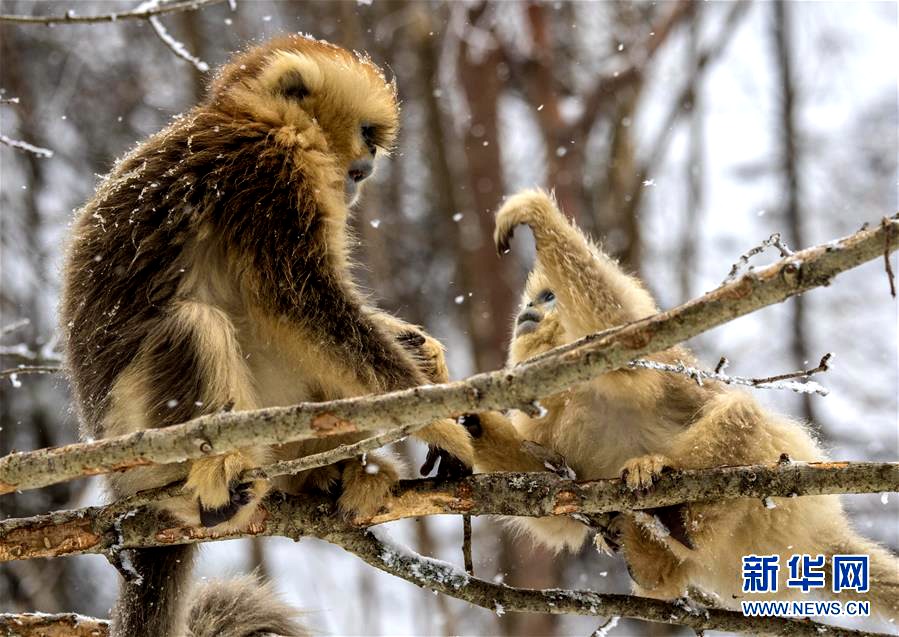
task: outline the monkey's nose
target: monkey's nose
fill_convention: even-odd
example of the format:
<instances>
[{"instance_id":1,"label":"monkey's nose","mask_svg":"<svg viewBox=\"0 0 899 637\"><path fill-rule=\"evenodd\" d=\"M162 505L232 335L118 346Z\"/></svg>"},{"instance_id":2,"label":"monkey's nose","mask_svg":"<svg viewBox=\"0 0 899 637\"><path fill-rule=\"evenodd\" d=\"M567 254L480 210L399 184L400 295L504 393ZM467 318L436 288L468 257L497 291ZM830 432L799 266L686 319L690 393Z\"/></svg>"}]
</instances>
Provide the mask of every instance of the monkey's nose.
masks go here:
<instances>
[{"instance_id":1,"label":"monkey's nose","mask_svg":"<svg viewBox=\"0 0 899 637\"><path fill-rule=\"evenodd\" d=\"M351 162L348 172L349 177L355 182L358 183L369 177L373 171L373 162L368 159L359 159Z\"/></svg>"},{"instance_id":2,"label":"monkey's nose","mask_svg":"<svg viewBox=\"0 0 899 637\"><path fill-rule=\"evenodd\" d=\"M521 324L527 322L531 322L538 323L542 320L542 316L538 310L531 308L529 308L521 312L517 319L517 324Z\"/></svg>"}]
</instances>

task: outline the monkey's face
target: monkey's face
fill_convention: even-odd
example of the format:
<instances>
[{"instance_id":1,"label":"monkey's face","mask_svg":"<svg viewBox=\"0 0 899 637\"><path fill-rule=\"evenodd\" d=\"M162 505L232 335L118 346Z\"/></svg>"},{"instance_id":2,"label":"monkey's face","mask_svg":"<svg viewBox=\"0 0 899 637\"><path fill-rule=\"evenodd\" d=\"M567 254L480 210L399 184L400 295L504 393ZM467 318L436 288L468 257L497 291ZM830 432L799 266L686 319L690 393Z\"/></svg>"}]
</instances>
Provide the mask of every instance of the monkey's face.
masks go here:
<instances>
[{"instance_id":1,"label":"monkey's face","mask_svg":"<svg viewBox=\"0 0 899 637\"><path fill-rule=\"evenodd\" d=\"M562 344L564 339L564 332L558 313L555 294L538 273L532 273L522 298L522 305L516 317L513 332L513 338L510 348L508 362L512 365Z\"/></svg>"},{"instance_id":2,"label":"monkey's face","mask_svg":"<svg viewBox=\"0 0 899 637\"><path fill-rule=\"evenodd\" d=\"M213 84L209 99L215 101L217 96L249 111L253 118L291 132L288 136L307 152L323 151L325 155L318 159L319 165L329 158L337 174L330 181L343 190L346 202L351 205L358 198L362 182L372 174L376 155L388 153L395 140L399 118L395 86L387 82L382 72L370 60L333 45L301 36L289 36L277 39L248 51L227 66Z\"/></svg>"}]
</instances>

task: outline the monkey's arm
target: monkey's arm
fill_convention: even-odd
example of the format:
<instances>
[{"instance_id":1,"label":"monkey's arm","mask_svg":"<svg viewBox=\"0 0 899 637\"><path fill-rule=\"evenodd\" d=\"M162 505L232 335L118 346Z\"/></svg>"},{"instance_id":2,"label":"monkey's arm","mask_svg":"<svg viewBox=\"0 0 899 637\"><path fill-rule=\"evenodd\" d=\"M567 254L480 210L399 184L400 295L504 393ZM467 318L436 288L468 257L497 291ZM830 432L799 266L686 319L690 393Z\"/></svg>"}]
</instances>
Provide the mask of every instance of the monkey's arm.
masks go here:
<instances>
[{"instance_id":1,"label":"monkey's arm","mask_svg":"<svg viewBox=\"0 0 899 637\"><path fill-rule=\"evenodd\" d=\"M205 303L183 300L175 303L164 318L148 333L126 382L117 386L118 391L127 393L129 384L136 384L139 393L146 397L146 408L150 426L157 427L180 423L198 416L228 408L251 409L257 406L252 382L235 335L232 323L224 312ZM199 512L199 522L206 526L212 526L228 521L239 527L256 507L246 505L259 500L268 490L267 482L261 480L242 485L235 484L235 479L243 470L263 464L266 454L262 449L245 449L234 452L193 461L188 471L186 489L193 493L199 505L199 511L179 505L172 511L190 523L194 523ZM132 473L127 473L114 483L122 490L133 491L147 487L145 475L134 478L145 482L129 485L125 482ZM116 399L127 400L129 396L121 395Z\"/></svg>"},{"instance_id":2,"label":"monkey's arm","mask_svg":"<svg viewBox=\"0 0 899 637\"><path fill-rule=\"evenodd\" d=\"M463 416L462 423L469 431L475 451L475 467L478 472L544 472L562 468L564 461L553 456L557 455L522 438L510 421L497 411ZM541 518L515 517L506 520L538 542L556 551L565 549L576 551L582 546L591 531L587 526L567 516L554 516Z\"/></svg>"},{"instance_id":3,"label":"monkey's arm","mask_svg":"<svg viewBox=\"0 0 899 637\"><path fill-rule=\"evenodd\" d=\"M564 216L552 198L541 190L527 190L509 198L497 213L494 239L498 250L501 254L507 251L512 234L518 225L530 225L535 237L537 254L536 272L544 277L548 286L556 296L569 337L576 338L645 317L657 311L652 298L638 280L626 274L614 260L604 253Z\"/></svg>"}]
</instances>

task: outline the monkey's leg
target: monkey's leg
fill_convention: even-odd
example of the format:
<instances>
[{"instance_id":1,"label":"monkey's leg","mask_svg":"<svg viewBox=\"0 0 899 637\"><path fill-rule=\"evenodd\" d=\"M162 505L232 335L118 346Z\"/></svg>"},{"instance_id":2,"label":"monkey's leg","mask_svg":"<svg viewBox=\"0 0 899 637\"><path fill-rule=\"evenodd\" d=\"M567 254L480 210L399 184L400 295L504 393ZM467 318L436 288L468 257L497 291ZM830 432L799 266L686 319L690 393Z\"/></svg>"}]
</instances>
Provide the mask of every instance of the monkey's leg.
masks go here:
<instances>
[{"instance_id":1,"label":"monkey's leg","mask_svg":"<svg viewBox=\"0 0 899 637\"><path fill-rule=\"evenodd\" d=\"M438 460L440 448L458 461L456 462L446 456L440 457L440 477L468 473L467 469L473 465L474 457L469 434L452 419L442 419L418 431L413 435L431 446L428 460L422 470L424 474L430 473L430 469L424 470ZM442 344L419 327L402 321L386 313L378 313L378 320L390 330L401 345L411 356L422 374L431 382L436 384L449 382L449 374L444 355L445 350Z\"/></svg>"},{"instance_id":2,"label":"monkey's leg","mask_svg":"<svg viewBox=\"0 0 899 637\"><path fill-rule=\"evenodd\" d=\"M657 311L653 300L639 281L623 272L619 265L605 254L562 214L553 200L544 191L528 190L509 198L497 213L494 239L500 253L508 250L510 237L518 225L529 225L534 235L537 252L537 271L544 275L557 299L569 337L573 339L648 316Z\"/></svg>"},{"instance_id":3,"label":"monkey's leg","mask_svg":"<svg viewBox=\"0 0 899 637\"><path fill-rule=\"evenodd\" d=\"M681 560L669 549L669 545L653 526L654 520L647 514L641 517L631 514L617 516L613 523L617 531L622 553L630 576L635 584L635 593L659 599L674 599L685 594L688 582L687 571L683 566Z\"/></svg>"},{"instance_id":4,"label":"monkey's leg","mask_svg":"<svg viewBox=\"0 0 899 637\"><path fill-rule=\"evenodd\" d=\"M142 364L146 369L148 385L153 399L151 407L163 424L173 424L207 413L212 413L226 408L251 409L257 406L252 380L236 338L234 326L225 312L207 304L183 300L176 305L163 323L149 335L141 356ZM199 520L206 527L228 522L230 528L237 528L246 524L269 487L266 481L258 480L245 484L237 484L237 476L243 471L263 464L269 454L264 448L251 448L193 461L187 474L186 490L192 492L199 508ZM172 351L178 354L177 366L173 368L169 355Z\"/></svg>"}]
</instances>

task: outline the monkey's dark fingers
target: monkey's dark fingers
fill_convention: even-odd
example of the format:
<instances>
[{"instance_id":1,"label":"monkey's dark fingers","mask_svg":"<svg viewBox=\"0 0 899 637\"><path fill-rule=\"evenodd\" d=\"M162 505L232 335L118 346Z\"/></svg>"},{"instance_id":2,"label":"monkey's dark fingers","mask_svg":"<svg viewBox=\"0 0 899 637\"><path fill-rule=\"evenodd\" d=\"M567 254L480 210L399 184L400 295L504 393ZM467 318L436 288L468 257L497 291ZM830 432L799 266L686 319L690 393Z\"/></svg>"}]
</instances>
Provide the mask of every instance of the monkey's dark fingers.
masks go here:
<instances>
[{"instance_id":1,"label":"monkey's dark fingers","mask_svg":"<svg viewBox=\"0 0 899 637\"><path fill-rule=\"evenodd\" d=\"M471 475L472 470L457 458L453 456L448 452L430 444L426 460L419 470L422 476L427 477L436 467L437 471L434 477L438 479L453 479Z\"/></svg>"},{"instance_id":2,"label":"monkey's dark fingers","mask_svg":"<svg viewBox=\"0 0 899 637\"><path fill-rule=\"evenodd\" d=\"M473 471L460 460L445 450L439 449L438 454L439 464L437 469L436 478L441 480L445 479L447 480L456 479L472 475Z\"/></svg>"},{"instance_id":3,"label":"monkey's dark fingers","mask_svg":"<svg viewBox=\"0 0 899 637\"><path fill-rule=\"evenodd\" d=\"M478 414L465 414L458 419L459 424L466 428L471 437L476 439L479 438L483 435L483 429L480 417Z\"/></svg>"},{"instance_id":4,"label":"monkey's dark fingers","mask_svg":"<svg viewBox=\"0 0 899 637\"><path fill-rule=\"evenodd\" d=\"M691 550L695 548L684 521L684 515L685 509L684 505L672 505L648 510L646 512L654 516L656 520L668 530L671 538L676 540Z\"/></svg>"},{"instance_id":5,"label":"monkey's dark fingers","mask_svg":"<svg viewBox=\"0 0 899 637\"><path fill-rule=\"evenodd\" d=\"M200 521L202 526L207 527L212 527L222 523L232 518L244 506L250 503L252 498L251 483L243 483L229 486L229 492L230 498L229 502L219 507L213 508L206 508L200 505Z\"/></svg>"},{"instance_id":6,"label":"monkey's dark fingers","mask_svg":"<svg viewBox=\"0 0 899 637\"><path fill-rule=\"evenodd\" d=\"M427 455L425 461L420 468L420 475L427 478L437 464L439 457L439 448L429 444Z\"/></svg>"}]
</instances>

